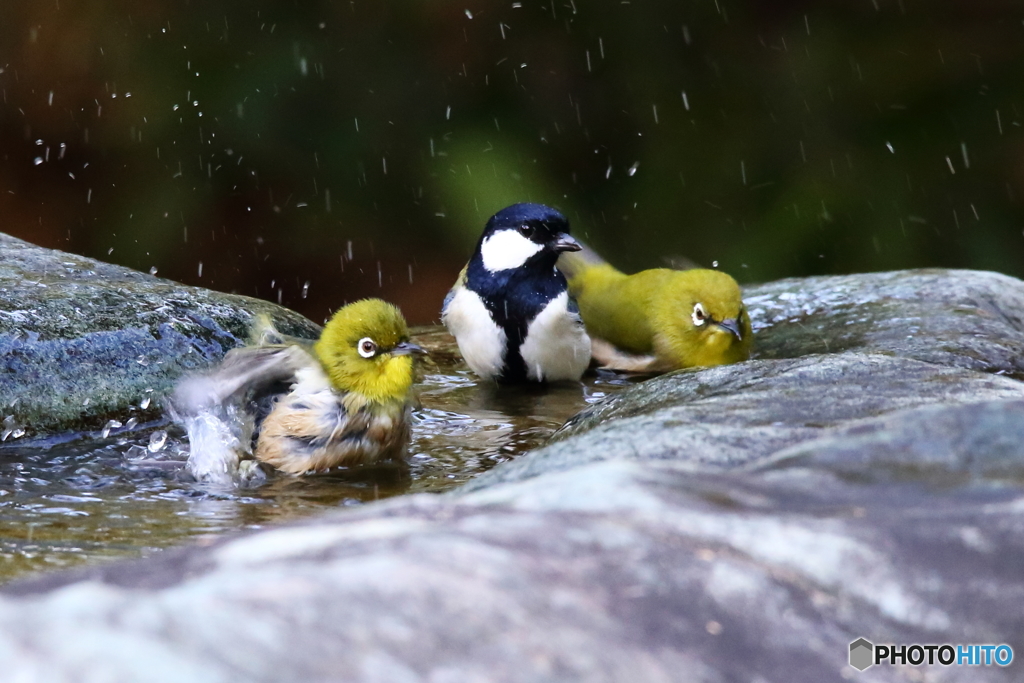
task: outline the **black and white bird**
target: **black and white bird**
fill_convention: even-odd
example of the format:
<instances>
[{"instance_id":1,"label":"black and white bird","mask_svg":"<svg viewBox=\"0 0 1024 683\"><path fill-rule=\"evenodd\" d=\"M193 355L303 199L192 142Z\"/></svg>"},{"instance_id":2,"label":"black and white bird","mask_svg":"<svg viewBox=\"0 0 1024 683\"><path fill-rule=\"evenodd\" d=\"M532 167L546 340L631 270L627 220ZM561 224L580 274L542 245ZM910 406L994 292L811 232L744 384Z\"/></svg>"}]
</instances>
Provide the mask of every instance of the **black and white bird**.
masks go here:
<instances>
[{"instance_id":1,"label":"black and white bird","mask_svg":"<svg viewBox=\"0 0 1024 683\"><path fill-rule=\"evenodd\" d=\"M461 352L470 368L483 379L509 383L578 380L591 362L591 343L574 300L570 298L565 277L555 266L561 252L580 250L580 244L570 236L568 221L561 213L544 205L521 203L504 208L489 219L471 259L446 297L442 311L442 321L456 339Z\"/></svg>"}]
</instances>

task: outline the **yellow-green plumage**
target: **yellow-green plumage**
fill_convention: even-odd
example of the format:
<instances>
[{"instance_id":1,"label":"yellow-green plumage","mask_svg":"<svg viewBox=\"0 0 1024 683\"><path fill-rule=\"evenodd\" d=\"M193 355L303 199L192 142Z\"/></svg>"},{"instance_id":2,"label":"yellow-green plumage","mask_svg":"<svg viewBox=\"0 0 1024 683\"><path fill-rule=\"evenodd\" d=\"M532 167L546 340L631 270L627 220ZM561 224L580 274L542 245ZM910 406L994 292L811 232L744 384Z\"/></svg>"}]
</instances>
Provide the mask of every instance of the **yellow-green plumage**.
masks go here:
<instances>
[{"instance_id":1,"label":"yellow-green plumage","mask_svg":"<svg viewBox=\"0 0 1024 683\"><path fill-rule=\"evenodd\" d=\"M350 304L338 310L325 327L313 349L328 375L334 388L341 392L357 392L373 403L406 398L413 381L413 360L408 354L396 355L385 353L371 359L360 357L356 346L362 338L371 338L380 349L393 349L401 342L409 342L409 333L406 321L397 307L377 299L367 299Z\"/></svg>"},{"instance_id":2,"label":"yellow-green plumage","mask_svg":"<svg viewBox=\"0 0 1024 683\"><path fill-rule=\"evenodd\" d=\"M588 250L585 254L564 254L558 264L567 276L570 293L576 300L588 332L596 342L594 354L599 361L614 369L641 371L662 371L695 366L712 366L738 362L749 358L753 336L749 317L743 306L739 285L728 275L716 270L696 269L684 271L654 268L628 276L601 260ZM695 319L697 304L706 317L699 325ZM600 342L605 342L620 354L613 354ZM634 357L623 361L623 355Z\"/></svg>"}]
</instances>

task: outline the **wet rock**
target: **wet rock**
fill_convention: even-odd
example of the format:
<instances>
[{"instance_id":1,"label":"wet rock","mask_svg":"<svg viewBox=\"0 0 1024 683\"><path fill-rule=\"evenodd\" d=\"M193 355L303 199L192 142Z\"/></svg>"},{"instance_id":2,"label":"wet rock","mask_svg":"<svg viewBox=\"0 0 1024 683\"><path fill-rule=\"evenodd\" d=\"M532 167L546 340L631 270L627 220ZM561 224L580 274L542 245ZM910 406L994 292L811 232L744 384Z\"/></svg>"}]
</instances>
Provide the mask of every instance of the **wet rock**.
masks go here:
<instances>
[{"instance_id":1,"label":"wet rock","mask_svg":"<svg viewBox=\"0 0 1024 683\"><path fill-rule=\"evenodd\" d=\"M782 280L747 288L744 296L756 334L756 355L761 358L794 358L810 354L835 353L852 350L890 354L948 366L1024 376L1024 281L994 272L930 269Z\"/></svg>"},{"instance_id":2,"label":"wet rock","mask_svg":"<svg viewBox=\"0 0 1024 683\"><path fill-rule=\"evenodd\" d=\"M0 233L0 418L9 418L10 434L23 429L29 434L74 429L100 429L112 416L125 419L130 410L141 419L160 417L160 399L183 373L208 365L244 340L254 314L268 313L282 330L296 336L317 336L319 327L297 314L264 301L189 287L139 272L63 252L41 248Z\"/></svg>"}]
</instances>

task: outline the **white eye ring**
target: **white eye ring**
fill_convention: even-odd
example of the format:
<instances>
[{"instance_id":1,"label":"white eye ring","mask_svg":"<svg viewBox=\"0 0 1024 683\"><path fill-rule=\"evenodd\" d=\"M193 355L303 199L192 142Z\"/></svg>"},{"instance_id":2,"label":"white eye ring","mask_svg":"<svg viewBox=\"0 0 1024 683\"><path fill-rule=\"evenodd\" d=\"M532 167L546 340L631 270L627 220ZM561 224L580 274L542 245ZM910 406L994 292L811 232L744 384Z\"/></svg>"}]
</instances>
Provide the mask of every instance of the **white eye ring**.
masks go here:
<instances>
[{"instance_id":1,"label":"white eye ring","mask_svg":"<svg viewBox=\"0 0 1024 683\"><path fill-rule=\"evenodd\" d=\"M691 316L694 325L699 327L704 325L706 321L707 315L701 303L695 303Z\"/></svg>"},{"instance_id":2,"label":"white eye ring","mask_svg":"<svg viewBox=\"0 0 1024 683\"><path fill-rule=\"evenodd\" d=\"M370 337L360 339L357 345L357 350L360 356L367 359L376 355L377 349L377 345Z\"/></svg>"}]
</instances>

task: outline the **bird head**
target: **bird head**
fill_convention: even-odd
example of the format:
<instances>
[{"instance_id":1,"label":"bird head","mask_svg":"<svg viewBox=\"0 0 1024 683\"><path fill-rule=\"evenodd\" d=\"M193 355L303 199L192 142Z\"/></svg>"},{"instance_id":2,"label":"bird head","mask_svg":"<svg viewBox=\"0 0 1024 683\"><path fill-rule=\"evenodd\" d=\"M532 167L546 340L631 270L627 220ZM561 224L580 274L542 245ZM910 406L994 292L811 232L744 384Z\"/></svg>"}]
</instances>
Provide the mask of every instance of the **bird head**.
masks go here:
<instances>
[{"instance_id":1,"label":"bird head","mask_svg":"<svg viewBox=\"0 0 1024 683\"><path fill-rule=\"evenodd\" d=\"M662 344L667 346L671 356L680 361L679 367L719 365L737 362L749 358L753 335L749 316L742 302L740 287L732 277L718 270L695 269L676 273L670 295L659 300L658 310L653 311L656 327L662 334Z\"/></svg>"},{"instance_id":2,"label":"bird head","mask_svg":"<svg viewBox=\"0 0 1024 683\"><path fill-rule=\"evenodd\" d=\"M569 222L561 213L547 206L528 203L520 203L505 208L491 217L486 225L476 249L476 257L480 259L484 268L491 273L524 267L541 271L552 270L561 252L581 250L580 244L569 235Z\"/></svg>"},{"instance_id":3,"label":"bird head","mask_svg":"<svg viewBox=\"0 0 1024 683\"><path fill-rule=\"evenodd\" d=\"M338 310L328 322L314 348L314 352L327 373L334 388L342 392L356 391L374 402L405 399L414 379L412 353L424 353L423 349L409 341L409 333L406 321L397 307L379 299L365 299L347 305Z\"/></svg>"}]
</instances>

